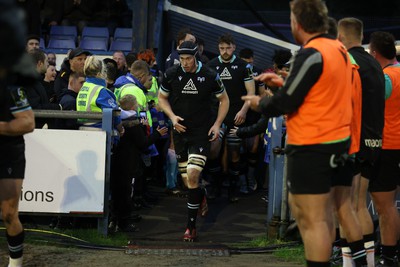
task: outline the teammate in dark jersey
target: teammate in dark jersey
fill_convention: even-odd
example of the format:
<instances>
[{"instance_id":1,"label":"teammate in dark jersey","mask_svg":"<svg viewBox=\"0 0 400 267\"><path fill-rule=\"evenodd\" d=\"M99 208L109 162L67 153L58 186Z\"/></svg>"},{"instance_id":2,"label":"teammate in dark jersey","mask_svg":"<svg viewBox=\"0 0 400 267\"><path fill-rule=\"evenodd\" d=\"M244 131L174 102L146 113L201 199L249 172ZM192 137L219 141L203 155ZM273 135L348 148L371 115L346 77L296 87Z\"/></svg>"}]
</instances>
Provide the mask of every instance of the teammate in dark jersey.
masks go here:
<instances>
[{"instance_id":1,"label":"teammate in dark jersey","mask_svg":"<svg viewBox=\"0 0 400 267\"><path fill-rule=\"evenodd\" d=\"M371 179L369 188L379 219L381 247L381 258L376 267L391 266L398 266L397 256L399 256L400 234L400 218L397 207L396 198L400 183L400 99L400 65L396 58L396 42L394 37L390 32L377 32L371 33L369 47L369 52L379 63L384 72L385 82L385 106L384 117L385 115L382 143L382 150L380 155L378 167L379 171L376 179Z\"/></svg>"},{"instance_id":2,"label":"teammate in dark jersey","mask_svg":"<svg viewBox=\"0 0 400 267\"><path fill-rule=\"evenodd\" d=\"M342 18L338 24L338 37L344 44L359 66L358 72L361 78L362 92L361 134L360 145L360 150L356 155L357 172L353 180L353 185L354 195L357 196L354 203L359 221L361 225L364 238L364 244L367 254L367 261L371 266L375 263L374 256L374 228L372 219L367 207L367 193L370 179L377 175L376 166L377 161L382 145L382 134L384 123L385 91L385 84L383 71L378 62L369 54L365 50L361 45L363 37L363 23L359 19L353 18Z\"/></svg>"},{"instance_id":3,"label":"teammate in dark jersey","mask_svg":"<svg viewBox=\"0 0 400 267\"><path fill-rule=\"evenodd\" d=\"M24 233L23 228L18 216L18 204L22 186L25 170L25 147L23 134L33 131L35 125L33 112L28 103L24 90L19 87L8 85L0 76L0 168L0 205L2 214L2 218L7 230L6 235L10 251L10 264L20 264L8 266L22 266L22 260ZM0 69L4 73L4 69Z\"/></svg>"},{"instance_id":4,"label":"teammate in dark jersey","mask_svg":"<svg viewBox=\"0 0 400 267\"><path fill-rule=\"evenodd\" d=\"M210 146L210 142L217 139L221 125L228 111L229 105L229 99L222 82L217 73L196 60L197 46L192 42L185 40L178 49L180 61L180 65L173 66L166 71L159 93L159 105L165 113L171 120L174 128L173 133L173 138L180 172L183 179L189 189L187 206L188 208L188 219L186 229L183 238L184 241L192 241L197 238L196 227L196 220L198 211L204 217L207 211L206 200L204 193L199 186L199 180L200 174L206 162ZM217 97L220 103L217 118L212 113L212 103L211 98Z\"/></svg>"},{"instance_id":5,"label":"teammate in dark jersey","mask_svg":"<svg viewBox=\"0 0 400 267\"><path fill-rule=\"evenodd\" d=\"M25 147L23 135L34 130L35 124L34 115L27 101L25 93L21 87L14 84L29 84L35 80L34 67L28 56L22 57L25 50L25 27L20 12L13 1L0 0L0 27L1 35L8 39L0 44L0 207L2 218L6 228L6 238L9 250L9 257L8 266L22 266L24 234L23 227L18 216L18 206L25 170ZM2 262L3 266L8 264Z\"/></svg>"},{"instance_id":6,"label":"teammate in dark jersey","mask_svg":"<svg viewBox=\"0 0 400 267\"><path fill-rule=\"evenodd\" d=\"M246 179L245 183L241 185L240 193L247 193L248 188L253 191L257 189L257 183L255 175L255 171L257 164L259 146L262 139L260 135L254 135L256 136L247 137L243 143L247 164L247 170ZM240 58L250 64L252 68L253 76L255 77L262 73L262 70L256 66L253 65L254 61L254 53L252 49L248 48L243 48L245 49L240 50L239 55ZM246 126L250 126L256 124L259 120L261 118L261 114L257 112L250 109L247 113L245 124ZM255 81L255 95L266 96L266 89L264 83L260 81Z\"/></svg>"},{"instance_id":7,"label":"teammate in dark jersey","mask_svg":"<svg viewBox=\"0 0 400 267\"><path fill-rule=\"evenodd\" d=\"M224 121L227 127L227 133L235 126L244 126L249 106L240 98L245 95L254 95L255 91L255 84L253 78L252 68L250 64L239 58L234 55L236 47L234 39L230 34L223 34L218 40L218 46L220 54L217 58L212 59L208 64L208 66L216 70L219 74L225 85L230 101L229 111ZM227 138L226 143L228 154L228 166L230 177L229 201L233 202L237 201L236 192L236 185L239 178L240 170L240 149L242 142L240 138L234 135L228 135Z\"/></svg>"}]
</instances>

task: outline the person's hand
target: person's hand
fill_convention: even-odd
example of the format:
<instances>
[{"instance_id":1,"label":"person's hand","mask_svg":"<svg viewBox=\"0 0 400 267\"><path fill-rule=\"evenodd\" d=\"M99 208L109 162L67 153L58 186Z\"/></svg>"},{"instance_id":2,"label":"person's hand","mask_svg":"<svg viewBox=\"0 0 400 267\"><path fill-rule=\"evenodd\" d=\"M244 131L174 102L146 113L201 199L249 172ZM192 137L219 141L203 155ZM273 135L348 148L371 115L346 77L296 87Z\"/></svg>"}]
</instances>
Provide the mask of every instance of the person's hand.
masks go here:
<instances>
[{"instance_id":1,"label":"person's hand","mask_svg":"<svg viewBox=\"0 0 400 267\"><path fill-rule=\"evenodd\" d=\"M141 120L140 120L142 124L148 126L149 125L148 120L147 118L141 118Z\"/></svg>"},{"instance_id":2,"label":"person's hand","mask_svg":"<svg viewBox=\"0 0 400 267\"><path fill-rule=\"evenodd\" d=\"M286 78L289 74L289 72L287 70L283 69L281 70L279 70L277 74L284 78Z\"/></svg>"},{"instance_id":3,"label":"person's hand","mask_svg":"<svg viewBox=\"0 0 400 267\"><path fill-rule=\"evenodd\" d=\"M209 132L208 130L209 141L212 142L218 139L220 128L220 126L215 124L210 128Z\"/></svg>"},{"instance_id":4,"label":"person's hand","mask_svg":"<svg viewBox=\"0 0 400 267\"><path fill-rule=\"evenodd\" d=\"M233 127L235 128L231 128L229 132L229 135L232 136L237 137L237 130L240 128L235 126Z\"/></svg>"},{"instance_id":5,"label":"person's hand","mask_svg":"<svg viewBox=\"0 0 400 267\"><path fill-rule=\"evenodd\" d=\"M244 123L246 119L246 112L245 112L242 110L240 110L235 116L234 121L235 125L240 125Z\"/></svg>"},{"instance_id":6,"label":"person's hand","mask_svg":"<svg viewBox=\"0 0 400 267\"><path fill-rule=\"evenodd\" d=\"M160 133L161 136L165 136L168 132L168 128L164 126L163 126L161 129L159 125L156 130Z\"/></svg>"},{"instance_id":7,"label":"person's hand","mask_svg":"<svg viewBox=\"0 0 400 267\"><path fill-rule=\"evenodd\" d=\"M253 78L255 79L253 80L265 82L264 83L264 84L270 87L279 87L283 86L284 82L283 78L278 75L277 74L268 72L269 73L263 73Z\"/></svg>"},{"instance_id":8,"label":"person's hand","mask_svg":"<svg viewBox=\"0 0 400 267\"><path fill-rule=\"evenodd\" d=\"M248 95L244 96L243 96L240 98L244 101L246 101L247 105L253 110L258 112L260 111L258 105L259 107L259 104L261 97L257 95Z\"/></svg>"},{"instance_id":9,"label":"person's hand","mask_svg":"<svg viewBox=\"0 0 400 267\"><path fill-rule=\"evenodd\" d=\"M171 119L173 127L173 129L179 133L186 132L186 127L181 124L180 125L180 121L184 121L184 119L182 117L176 116Z\"/></svg>"}]
</instances>

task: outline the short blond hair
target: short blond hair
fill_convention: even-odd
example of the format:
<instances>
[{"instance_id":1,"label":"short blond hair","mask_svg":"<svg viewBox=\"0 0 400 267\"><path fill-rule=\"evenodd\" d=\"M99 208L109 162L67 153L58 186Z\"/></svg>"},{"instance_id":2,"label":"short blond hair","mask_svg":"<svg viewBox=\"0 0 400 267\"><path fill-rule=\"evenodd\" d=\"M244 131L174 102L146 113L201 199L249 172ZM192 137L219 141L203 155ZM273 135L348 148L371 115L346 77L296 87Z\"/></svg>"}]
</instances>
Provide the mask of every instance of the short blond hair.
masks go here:
<instances>
[{"instance_id":1,"label":"short blond hair","mask_svg":"<svg viewBox=\"0 0 400 267\"><path fill-rule=\"evenodd\" d=\"M126 94L128 95L124 95L119 101L120 107L124 110L132 110L133 107L137 104L137 100L136 97L130 94Z\"/></svg>"}]
</instances>

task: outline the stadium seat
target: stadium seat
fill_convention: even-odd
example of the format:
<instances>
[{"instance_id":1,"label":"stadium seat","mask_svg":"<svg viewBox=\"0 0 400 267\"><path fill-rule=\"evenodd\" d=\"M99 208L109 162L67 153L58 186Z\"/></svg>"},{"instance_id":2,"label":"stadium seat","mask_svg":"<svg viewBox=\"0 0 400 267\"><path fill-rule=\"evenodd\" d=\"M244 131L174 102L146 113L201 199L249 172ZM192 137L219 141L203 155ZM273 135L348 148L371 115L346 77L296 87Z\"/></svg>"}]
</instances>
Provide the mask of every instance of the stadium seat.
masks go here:
<instances>
[{"instance_id":1,"label":"stadium seat","mask_svg":"<svg viewBox=\"0 0 400 267\"><path fill-rule=\"evenodd\" d=\"M110 46L110 51L114 52L115 51L120 50L124 52L131 52L132 50L132 41L130 40L125 39L125 40L118 39L113 41Z\"/></svg>"},{"instance_id":2,"label":"stadium seat","mask_svg":"<svg viewBox=\"0 0 400 267\"><path fill-rule=\"evenodd\" d=\"M103 39L82 39L79 46L83 49L85 50L96 51L107 51L107 42Z\"/></svg>"},{"instance_id":3,"label":"stadium seat","mask_svg":"<svg viewBox=\"0 0 400 267\"><path fill-rule=\"evenodd\" d=\"M49 41L47 48L50 49L75 49L76 47L75 41L71 39L52 39L52 37Z\"/></svg>"},{"instance_id":4,"label":"stadium seat","mask_svg":"<svg viewBox=\"0 0 400 267\"><path fill-rule=\"evenodd\" d=\"M76 40L77 36L77 30L76 26L59 26L55 25L57 26L52 26L50 29L50 34L49 34L51 39L71 39Z\"/></svg>"},{"instance_id":5,"label":"stadium seat","mask_svg":"<svg viewBox=\"0 0 400 267\"><path fill-rule=\"evenodd\" d=\"M116 28L114 34L114 40L124 40L128 39L130 40L132 39L132 35L133 33L132 28Z\"/></svg>"},{"instance_id":6,"label":"stadium seat","mask_svg":"<svg viewBox=\"0 0 400 267\"><path fill-rule=\"evenodd\" d=\"M86 39L88 37L97 37L109 39L109 33L108 28L104 27L84 27L82 33L82 39Z\"/></svg>"},{"instance_id":7,"label":"stadium seat","mask_svg":"<svg viewBox=\"0 0 400 267\"><path fill-rule=\"evenodd\" d=\"M43 38L41 37L40 36L39 47L42 51L43 50L45 49L45 43Z\"/></svg>"}]
</instances>

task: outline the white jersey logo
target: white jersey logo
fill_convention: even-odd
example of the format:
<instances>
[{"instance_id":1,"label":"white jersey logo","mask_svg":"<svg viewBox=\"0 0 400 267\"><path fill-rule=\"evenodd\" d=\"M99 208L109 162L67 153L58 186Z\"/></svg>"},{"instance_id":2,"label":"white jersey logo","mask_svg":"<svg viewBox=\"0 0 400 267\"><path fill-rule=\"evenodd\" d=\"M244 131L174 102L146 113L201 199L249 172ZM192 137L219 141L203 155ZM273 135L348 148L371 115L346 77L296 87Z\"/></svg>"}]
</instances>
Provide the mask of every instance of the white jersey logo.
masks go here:
<instances>
[{"instance_id":1,"label":"white jersey logo","mask_svg":"<svg viewBox=\"0 0 400 267\"><path fill-rule=\"evenodd\" d=\"M198 91L192 79L189 79L189 80L185 86L184 87L182 91L183 94L198 94Z\"/></svg>"},{"instance_id":2,"label":"white jersey logo","mask_svg":"<svg viewBox=\"0 0 400 267\"><path fill-rule=\"evenodd\" d=\"M227 70L226 66L220 75L221 79L232 79L232 77L228 69Z\"/></svg>"}]
</instances>

